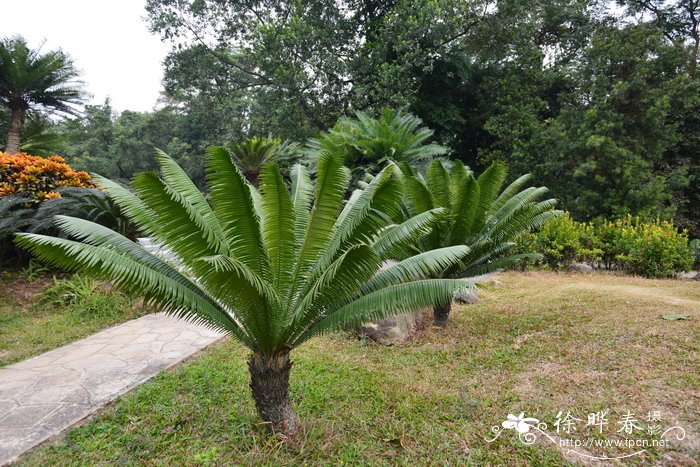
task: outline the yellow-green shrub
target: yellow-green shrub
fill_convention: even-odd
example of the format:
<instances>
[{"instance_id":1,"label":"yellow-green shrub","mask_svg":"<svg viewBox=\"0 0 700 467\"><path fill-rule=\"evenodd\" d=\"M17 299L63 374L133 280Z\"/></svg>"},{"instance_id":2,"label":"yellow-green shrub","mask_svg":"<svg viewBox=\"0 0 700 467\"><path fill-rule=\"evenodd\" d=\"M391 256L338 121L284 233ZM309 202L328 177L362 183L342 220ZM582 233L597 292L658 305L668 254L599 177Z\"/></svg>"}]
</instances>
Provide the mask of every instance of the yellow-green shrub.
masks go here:
<instances>
[{"instance_id":1,"label":"yellow-green shrub","mask_svg":"<svg viewBox=\"0 0 700 467\"><path fill-rule=\"evenodd\" d=\"M539 252L548 266L555 269L565 267L574 262L584 262L601 263L607 268L619 269L634 274L650 277L671 277L680 271L688 270L692 267L694 258L693 252L689 247L687 232L678 230L671 222L658 220L644 222L640 218L628 216L617 220L599 220L594 223L576 222L568 213L545 224L542 229L530 238L524 239L520 246L523 252Z\"/></svg>"}]
</instances>

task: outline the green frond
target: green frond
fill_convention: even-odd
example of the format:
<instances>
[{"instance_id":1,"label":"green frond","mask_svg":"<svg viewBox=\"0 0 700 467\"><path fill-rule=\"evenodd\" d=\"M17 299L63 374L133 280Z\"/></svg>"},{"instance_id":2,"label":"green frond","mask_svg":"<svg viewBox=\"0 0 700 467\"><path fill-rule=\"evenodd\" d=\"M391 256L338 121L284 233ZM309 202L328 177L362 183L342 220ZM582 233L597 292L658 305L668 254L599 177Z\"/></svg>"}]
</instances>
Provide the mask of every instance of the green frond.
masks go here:
<instances>
[{"instance_id":1,"label":"green frond","mask_svg":"<svg viewBox=\"0 0 700 467\"><path fill-rule=\"evenodd\" d=\"M295 347L312 337L331 331L358 325L364 322L383 318L389 315L404 314L427 308L451 299L455 291L473 287L473 282L461 279L428 279L402 283L383 288L362 296L336 310L329 313L300 335L293 345Z\"/></svg>"},{"instance_id":2,"label":"green frond","mask_svg":"<svg viewBox=\"0 0 700 467\"><path fill-rule=\"evenodd\" d=\"M323 253L327 247L343 202L343 197L349 181L349 175L342 164L342 157L324 152L318 160L315 200L301 247L298 251L298 256L295 266L292 270L292 281L294 285L288 297L290 308L293 308L294 302L293 298L301 293L306 287L307 280L318 259Z\"/></svg>"},{"instance_id":3,"label":"green frond","mask_svg":"<svg viewBox=\"0 0 700 467\"><path fill-rule=\"evenodd\" d=\"M382 270L366 283L361 290L361 294L367 294L384 287L414 280L430 278L431 277L439 277L443 271L460 262L469 252L470 248L465 245L457 245L428 251L408 258Z\"/></svg>"},{"instance_id":4,"label":"green frond","mask_svg":"<svg viewBox=\"0 0 700 467\"><path fill-rule=\"evenodd\" d=\"M450 228L446 234L448 238L447 244L452 245L464 243L469 235L472 231L479 215L480 201L481 196L479 182L470 174L465 176L460 188L454 195L450 211L451 218L450 223Z\"/></svg>"},{"instance_id":5,"label":"green frond","mask_svg":"<svg viewBox=\"0 0 700 467\"><path fill-rule=\"evenodd\" d=\"M406 198L405 202L409 213L412 217L413 216L441 206L437 205L434 201L433 195L428 189L425 184L416 177L404 177L405 196Z\"/></svg>"},{"instance_id":6,"label":"green frond","mask_svg":"<svg viewBox=\"0 0 700 467\"><path fill-rule=\"evenodd\" d=\"M312 206L314 190L308 171L302 164L297 164L292 167L291 173L292 187L292 202L295 208L296 219L295 222L295 235L297 250L301 247L310 217L310 211Z\"/></svg>"},{"instance_id":7,"label":"green frond","mask_svg":"<svg viewBox=\"0 0 700 467\"><path fill-rule=\"evenodd\" d=\"M389 259L389 254L395 249L417 241L422 237L430 233L435 223L443 217L447 211L445 208L436 208L421 213L397 225L391 225L380 231L371 244L373 248L379 255L383 259Z\"/></svg>"},{"instance_id":8,"label":"green frond","mask_svg":"<svg viewBox=\"0 0 700 467\"><path fill-rule=\"evenodd\" d=\"M231 249L231 254L258 274L263 275L267 267L267 259L264 249L261 234L259 217L256 212L250 185L243 176L233 162L230 155L226 149L221 147L211 147L207 153L207 179L210 187L209 192L214 208L214 212L222 227Z\"/></svg>"},{"instance_id":9,"label":"green frond","mask_svg":"<svg viewBox=\"0 0 700 467\"><path fill-rule=\"evenodd\" d=\"M376 272L380 266L380 260L374 251L366 245L353 245L325 269L322 274L318 277L302 299L298 303L292 315L292 325L288 329L294 332L288 336L292 341L300 335L300 331L305 329L324 315L330 309L334 309L338 305L357 292Z\"/></svg>"},{"instance_id":10,"label":"green frond","mask_svg":"<svg viewBox=\"0 0 700 467\"><path fill-rule=\"evenodd\" d=\"M430 163L426 174L427 186L432 195L437 207L448 207L450 204L450 182L448 174L441 161L435 160Z\"/></svg>"},{"instance_id":11,"label":"green frond","mask_svg":"<svg viewBox=\"0 0 700 467\"><path fill-rule=\"evenodd\" d=\"M503 190L491 207L492 212L495 212L501 209L505 203L509 200L517 193L522 190L526 183L532 178L532 174L525 174L520 177L514 181Z\"/></svg>"},{"instance_id":12,"label":"green frond","mask_svg":"<svg viewBox=\"0 0 700 467\"><path fill-rule=\"evenodd\" d=\"M138 196L149 208L153 212L157 213L157 222L153 226L155 230L153 236L157 242L166 245L186 264L191 267L193 261L202 256L210 256L220 253L212 237L208 235L206 224L199 214L182 196L167 185L154 172L144 172L135 176L132 184L136 191Z\"/></svg>"},{"instance_id":13,"label":"green frond","mask_svg":"<svg viewBox=\"0 0 700 467\"><path fill-rule=\"evenodd\" d=\"M198 227L205 235L208 243L215 246L216 250L221 253L228 252L228 244L222 228L211 207L201 192L191 180L183 169L168 155L164 151L156 150L156 158L161 170L163 181L170 187L173 192L178 194L181 199L181 204L186 207L192 219L196 222Z\"/></svg>"},{"instance_id":14,"label":"green frond","mask_svg":"<svg viewBox=\"0 0 700 467\"><path fill-rule=\"evenodd\" d=\"M270 276L268 280L286 296L291 285L291 278L289 274L295 259L296 248L295 231L295 209L285 182L277 165L269 164L262 167L259 178L261 197L261 206L264 213L264 221L262 225L262 233L263 243L267 251L270 265Z\"/></svg>"},{"instance_id":15,"label":"green frond","mask_svg":"<svg viewBox=\"0 0 700 467\"><path fill-rule=\"evenodd\" d=\"M500 162L496 161L487 168L478 178L478 183L480 191L479 202L475 217L473 221L473 227L472 232L480 230L484 225L488 215L494 207L494 203L505 180L507 173L507 169L506 165Z\"/></svg>"}]
</instances>

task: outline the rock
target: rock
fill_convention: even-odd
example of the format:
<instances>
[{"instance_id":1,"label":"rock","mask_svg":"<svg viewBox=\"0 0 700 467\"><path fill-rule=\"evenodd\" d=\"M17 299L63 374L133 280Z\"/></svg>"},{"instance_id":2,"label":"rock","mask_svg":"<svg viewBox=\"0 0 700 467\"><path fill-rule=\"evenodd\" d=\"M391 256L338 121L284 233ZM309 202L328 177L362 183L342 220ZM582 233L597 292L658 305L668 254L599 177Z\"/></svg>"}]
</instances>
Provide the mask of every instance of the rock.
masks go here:
<instances>
[{"instance_id":1,"label":"rock","mask_svg":"<svg viewBox=\"0 0 700 467\"><path fill-rule=\"evenodd\" d=\"M414 313L391 316L375 322L365 323L358 328L358 334L362 336L366 336L380 344L385 345L393 345L402 343L409 339L412 334L417 330L418 326L427 310L423 310Z\"/></svg>"},{"instance_id":2,"label":"rock","mask_svg":"<svg viewBox=\"0 0 700 467\"><path fill-rule=\"evenodd\" d=\"M361 336L366 336L380 344L385 345L391 345L403 343L411 337L415 332L424 315L429 310L424 310L412 313L390 316L377 321L365 323L357 328L357 333ZM379 273L399 263L393 260L387 260L381 266ZM432 313L432 308L429 312Z\"/></svg>"},{"instance_id":3,"label":"rock","mask_svg":"<svg viewBox=\"0 0 700 467\"><path fill-rule=\"evenodd\" d=\"M583 263L574 263L570 265L569 264L568 270L572 272L587 273L592 273L593 271L593 267L587 264Z\"/></svg>"},{"instance_id":4,"label":"rock","mask_svg":"<svg viewBox=\"0 0 700 467\"><path fill-rule=\"evenodd\" d=\"M461 304L474 304L479 302L479 298L474 290L466 288L462 290L455 293L453 297L455 301Z\"/></svg>"},{"instance_id":5,"label":"rock","mask_svg":"<svg viewBox=\"0 0 700 467\"><path fill-rule=\"evenodd\" d=\"M676 277L679 279L684 280L700 280L700 272L698 271L691 271L687 272L679 272Z\"/></svg>"}]
</instances>

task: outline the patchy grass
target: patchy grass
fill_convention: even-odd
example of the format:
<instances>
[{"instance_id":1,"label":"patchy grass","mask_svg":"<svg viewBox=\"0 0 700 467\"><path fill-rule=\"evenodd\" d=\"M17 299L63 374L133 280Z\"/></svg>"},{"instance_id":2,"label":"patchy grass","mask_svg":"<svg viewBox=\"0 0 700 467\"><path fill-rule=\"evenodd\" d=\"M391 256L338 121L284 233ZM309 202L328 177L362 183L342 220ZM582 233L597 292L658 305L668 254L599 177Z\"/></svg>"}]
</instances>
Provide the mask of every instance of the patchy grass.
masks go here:
<instances>
[{"instance_id":1,"label":"patchy grass","mask_svg":"<svg viewBox=\"0 0 700 467\"><path fill-rule=\"evenodd\" d=\"M668 448L652 448L628 461L633 464L693 465L700 456L700 384L698 352L700 348L700 288L697 283L600 275L572 275L536 272L503 274L498 283L483 291L481 303L458 308L447 330L429 329L404 346L384 347L359 341L347 334L318 338L295 352L291 386L293 401L305 425L299 439L289 444L266 434L256 415L249 392L244 349L230 340L214 346L197 358L171 372L164 373L118 401L93 420L70 431L62 441L36 449L19 460L23 465L193 465L265 464L270 465L339 464L561 465L584 460L542 438L530 447L520 443L512 430L506 430L493 444L484 441L509 413L537 417L551 425L560 410L583 419L574 437L582 439L590 433L584 426L588 413L608 409L610 425L598 439L623 439L616 424L629 409L646 429L648 411L661 411L663 427L679 424L687 430L687 437ZM621 455L632 452L625 448L587 448L581 451L594 455ZM658 316L668 313L690 314L691 320L665 321Z\"/></svg>"},{"instance_id":2,"label":"patchy grass","mask_svg":"<svg viewBox=\"0 0 700 467\"><path fill-rule=\"evenodd\" d=\"M57 279L47 276L39 276L29 283L24 275L5 272L0 277L0 367L25 359L88 336L106 327L135 318L145 313L139 307L133 307L133 299L115 291L110 291L101 283L75 276L69 279Z\"/></svg>"}]
</instances>

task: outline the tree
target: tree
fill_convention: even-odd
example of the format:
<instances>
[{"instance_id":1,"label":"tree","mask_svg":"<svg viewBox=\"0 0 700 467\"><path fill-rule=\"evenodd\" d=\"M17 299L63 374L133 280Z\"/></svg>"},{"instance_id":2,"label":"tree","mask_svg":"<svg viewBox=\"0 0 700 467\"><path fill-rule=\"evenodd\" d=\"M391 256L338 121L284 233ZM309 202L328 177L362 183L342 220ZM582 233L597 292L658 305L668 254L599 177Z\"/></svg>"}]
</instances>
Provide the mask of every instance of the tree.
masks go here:
<instances>
[{"instance_id":1,"label":"tree","mask_svg":"<svg viewBox=\"0 0 700 467\"><path fill-rule=\"evenodd\" d=\"M72 105L83 103L83 95L80 85L76 80L78 72L70 58L59 49L42 54L40 49L33 50L29 48L25 39L20 37L0 39L0 103L11 111L5 152L11 154L18 152L20 145L20 135L29 109L39 109L43 111L74 115L79 112Z\"/></svg>"},{"instance_id":2,"label":"tree","mask_svg":"<svg viewBox=\"0 0 700 467\"><path fill-rule=\"evenodd\" d=\"M450 279L424 279L456 263L468 250L463 246L455 246L411 256L389 268L378 271L392 246L416 240L440 215L441 209L430 210L399 225L389 225L388 216L397 214L402 191L394 165L383 169L364 190L357 190L345 204L344 195L350 177L338 155L326 154L318 161L315 187L303 165L293 167L291 194L276 164L267 164L260 172L260 191L250 186L224 148L212 148L208 153L208 194L206 198L171 158L159 152L160 175L151 171L137 175L132 184L135 193L105 179L98 180L120 207L147 234L171 250L182 261L181 269L173 268L118 233L85 220L62 216L57 217L58 228L80 241L30 234L19 234L18 243L52 264L111 279L121 288L145 294L147 300L176 315L224 330L253 352L248 362L253 397L260 415L273 431L293 436L300 424L291 406L287 387L291 368L290 352L314 336L390 314L410 312L448 299L457 290L470 286L470 281Z\"/></svg>"},{"instance_id":3,"label":"tree","mask_svg":"<svg viewBox=\"0 0 700 467\"><path fill-rule=\"evenodd\" d=\"M76 167L94 172L111 179L115 179L126 182L138 172L157 169L157 164L153 154L157 148L166 151L181 165L198 186L204 186L204 163L202 157L198 157L196 151L202 151L213 143L206 140L197 125L192 123L187 114L167 106L154 112L143 112L125 111L120 114L114 112L108 99L103 105L86 105L83 117L60 123L59 130L67 141L66 158Z\"/></svg>"},{"instance_id":4,"label":"tree","mask_svg":"<svg viewBox=\"0 0 700 467\"><path fill-rule=\"evenodd\" d=\"M459 47L463 38L471 34L479 19L487 14L489 2L456 0L379 2L371 0L345 2L321 0L300 2L255 0L242 2L211 0L149 0L146 5L151 29L173 43L173 50L166 60L166 92L171 97L187 103L204 98L212 105L220 105L223 100L240 107L239 114L248 115L253 134L276 134L283 138L304 139L332 126L339 117L359 111L375 111L386 107L401 108L410 105L415 95L418 74L430 69L434 61L450 50Z\"/></svg>"},{"instance_id":5,"label":"tree","mask_svg":"<svg viewBox=\"0 0 700 467\"><path fill-rule=\"evenodd\" d=\"M405 191L404 210L409 218L439 208L446 209L446 215L434 225L430 233L416 242L409 250L410 255L457 245L466 246L469 252L458 262L440 269L438 278L473 277L510 266L524 259L536 259L539 255L527 254L509 254L521 236L542 226L547 220L562 214L552 209L556 203L555 199L536 201L549 191L544 187L524 187L531 176L525 174L502 190L507 168L501 163L495 162L477 178L461 162L456 162L449 173L441 161L432 161L425 175L416 174L408 165L402 164ZM434 325L446 326L451 309L451 297L434 306Z\"/></svg>"}]
</instances>

